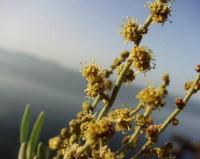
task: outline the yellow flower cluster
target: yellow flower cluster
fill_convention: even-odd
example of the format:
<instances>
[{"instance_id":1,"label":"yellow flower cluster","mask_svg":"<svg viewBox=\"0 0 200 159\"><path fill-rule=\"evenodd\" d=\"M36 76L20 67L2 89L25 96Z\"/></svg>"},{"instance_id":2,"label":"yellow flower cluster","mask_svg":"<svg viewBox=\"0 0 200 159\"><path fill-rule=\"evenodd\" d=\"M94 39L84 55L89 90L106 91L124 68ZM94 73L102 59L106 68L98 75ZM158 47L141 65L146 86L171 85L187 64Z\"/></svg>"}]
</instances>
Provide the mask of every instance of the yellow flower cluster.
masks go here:
<instances>
[{"instance_id":1,"label":"yellow flower cluster","mask_svg":"<svg viewBox=\"0 0 200 159\"><path fill-rule=\"evenodd\" d=\"M116 159L116 154L113 152L111 150L107 145L103 146L99 146L101 147L97 150L93 150L92 154L92 158L97 159Z\"/></svg>"},{"instance_id":2,"label":"yellow flower cluster","mask_svg":"<svg viewBox=\"0 0 200 159\"><path fill-rule=\"evenodd\" d=\"M133 61L133 65L138 71L142 72L146 72L153 68L155 64L151 62L155 59L153 59L153 54L151 50L145 47L134 47L134 48L131 53L131 58ZM150 65L153 64L153 66Z\"/></svg>"},{"instance_id":3,"label":"yellow flower cluster","mask_svg":"<svg viewBox=\"0 0 200 159\"><path fill-rule=\"evenodd\" d=\"M119 108L121 109L116 109L112 111L108 114L108 118L113 122L115 123L115 127L116 131L120 131L124 132L125 131L130 130L130 129L132 125L132 118L130 114L130 109L126 108Z\"/></svg>"},{"instance_id":4,"label":"yellow flower cluster","mask_svg":"<svg viewBox=\"0 0 200 159\"><path fill-rule=\"evenodd\" d=\"M85 137L87 140L87 141L92 143L93 142L99 138L105 139L108 138L112 137L114 135L114 131L115 132L113 123L108 119L106 118L104 118L99 121L100 122L93 123L88 126L88 128L85 133Z\"/></svg>"},{"instance_id":5,"label":"yellow flower cluster","mask_svg":"<svg viewBox=\"0 0 200 159\"><path fill-rule=\"evenodd\" d=\"M155 1L151 3L149 7L150 9L153 21L154 22L158 23L162 23L163 24L166 20L167 22L168 16L169 16L171 12L171 8L170 5L167 0L155 0Z\"/></svg>"},{"instance_id":6,"label":"yellow flower cluster","mask_svg":"<svg viewBox=\"0 0 200 159\"><path fill-rule=\"evenodd\" d=\"M101 70L100 66L94 63L87 65L82 71L83 78L84 76L88 82L87 87L85 90L87 96L92 97L97 97L95 96L100 95L104 94L104 91L107 90L111 89L112 85L112 82L110 80L106 79L105 74L105 70Z\"/></svg>"},{"instance_id":7,"label":"yellow flower cluster","mask_svg":"<svg viewBox=\"0 0 200 159\"><path fill-rule=\"evenodd\" d=\"M138 43L138 41L141 37L141 35L138 31L139 26L137 22L134 18L130 17L129 16L126 22L123 27L123 31L122 29L121 34L122 35L126 42L131 41L136 42L134 43Z\"/></svg>"},{"instance_id":8,"label":"yellow flower cluster","mask_svg":"<svg viewBox=\"0 0 200 159\"><path fill-rule=\"evenodd\" d=\"M153 86L148 86L148 87L142 90L138 93L136 97L140 100L139 101L145 105L150 106L154 109L155 109L160 106L163 106L165 103L165 93L164 95L162 90L161 92L161 88L157 88Z\"/></svg>"}]
</instances>

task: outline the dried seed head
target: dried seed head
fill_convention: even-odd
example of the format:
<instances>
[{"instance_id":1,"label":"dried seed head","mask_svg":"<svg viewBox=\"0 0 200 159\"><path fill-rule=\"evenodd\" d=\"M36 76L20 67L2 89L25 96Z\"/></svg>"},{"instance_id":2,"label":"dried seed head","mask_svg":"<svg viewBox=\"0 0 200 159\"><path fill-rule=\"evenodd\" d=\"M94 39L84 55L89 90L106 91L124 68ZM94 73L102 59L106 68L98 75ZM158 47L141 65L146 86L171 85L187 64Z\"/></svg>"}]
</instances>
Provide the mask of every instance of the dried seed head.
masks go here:
<instances>
[{"instance_id":1,"label":"dried seed head","mask_svg":"<svg viewBox=\"0 0 200 159\"><path fill-rule=\"evenodd\" d=\"M155 64L153 63L154 59L153 58L153 54L151 50L147 48L143 47L134 47L134 49L133 49L131 54L131 58L133 61L133 65L138 71L142 72L146 72L150 70L155 67Z\"/></svg>"},{"instance_id":2,"label":"dried seed head","mask_svg":"<svg viewBox=\"0 0 200 159\"><path fill-rule=\"evenodd\" d=\"M185 105L184 101L182 101L184 100L180 98L176 98L175 103L177 107L177 108L182 109L183 109L183 108Z\"/></svg>"}]
</instances>

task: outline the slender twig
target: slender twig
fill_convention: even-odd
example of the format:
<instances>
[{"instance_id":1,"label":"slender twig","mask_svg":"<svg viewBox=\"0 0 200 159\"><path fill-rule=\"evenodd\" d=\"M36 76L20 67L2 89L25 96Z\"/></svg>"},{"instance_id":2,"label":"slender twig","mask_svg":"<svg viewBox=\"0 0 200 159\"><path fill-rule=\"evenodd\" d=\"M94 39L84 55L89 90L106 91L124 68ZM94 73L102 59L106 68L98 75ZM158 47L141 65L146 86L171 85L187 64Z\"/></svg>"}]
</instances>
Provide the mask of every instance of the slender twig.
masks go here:
<instances>
[{"instance_id":1,"label":"slender twig","mask_svg":"<svg viewBox=\"0 0 200 159\"><path fill-rule=\"evenodd\" d=\"M97 120L98 121L107 113L112 106L118 94L120 88L122 84L124 78L127 72L131 66L132 64L132 60L130 60L130 54L129 57L126 62L121 72L118 77L113 90L111 96L110 100L107 102L100 112L98 117ZM149 16L145 22L144 25L141 26L140 30L144 30L148 29L149 26L152 22L152 16ZM136 44L136 46L140 46L139 45L141 41L142 37L141 37Z\"/></svg>"},{"instance_id":2,"label":"slender twig","mask_svg":"<svg viewBox=\"0 0 200 159\"><path fill-rule=\"evenodd\" d=\"M177 108L168 116L168 117L161 125L161 126L159 130L159 134L161 134L167 127L171 122L183 109ZM196 91L196 85L199 83L200 79L200 74L198 74L198 75L195 81L194 81L192 86L186 95L183 99L183 101L185 105L186 107L186 105L192 96ZM135 159L144 152L150 147L154 144L153 143L149 141L147 141L139 151L139 152L135 154L136 155L131 158L134 159Z\"/></svg>"},{"instance_id":3,"label":"slender twig","mask_svg":"<svg viewBox=\"0 0 200 159\"><path fill-rule=\"evenodd\" d=\"M130 113L131 116L133 116L139 111L140 111L143 106L143 104L141 103L137 105Z\"/></svg>"},{"instance_id":4,"label":"slender twig","mask_svg":"<svg viewBox=\"0 0 200 159\"><path fill-rule=\"evenodd\" d=\"M117 153L119 154L121 152L127 148L128 148L128 147L139 135L142 128L143 127L139 125L135 127L135 131L134 132L131 136L131 137L128 142L129 143L127 143L120 148ZM148 118L152 112L153 108L152 110L152 107L148 106L145 111L143 115L145 117L143 118Z\"/></svg>"},{"instance_id":5,"label":"slender twig","mask_svg":"<svg viewBox=\"0 0 200 159\"><path fill-rule=\"evenodd\" d=\"M130 54L122 70L117 79L114 87L110 98L109 100L102 109L99 114L98 119L97 117L97 122L107 113L113 104L117 96L119 90L122 84L124 77L131 66L132 64L132 60L130 60ZM143 29L148 29L149 26L152 22L152 18L150 15L145 22L144 25L142 25L140 29L142 30ZM78 153L80 154L82 153L89 148L89 146L93 143L89 143L86 141L85 143L80 149ZM140 42L141 42L142 36L141 39L138 40L138 43L136 43L136 46L139 46ZM95 101L95 105L98 104L99 101L97 101L96 103Z\"/></svg>"},{"instance_id":6,"label":"slender twig","mask_svg":"<svg viewBox=\"0 0 200 159\"><path fill-rule=\"evenodd\" d=\"M101 95L98 95L94 100L92 104L92 110L94 110L97 106L101 98Z\"/></svg>"}]
</instances>

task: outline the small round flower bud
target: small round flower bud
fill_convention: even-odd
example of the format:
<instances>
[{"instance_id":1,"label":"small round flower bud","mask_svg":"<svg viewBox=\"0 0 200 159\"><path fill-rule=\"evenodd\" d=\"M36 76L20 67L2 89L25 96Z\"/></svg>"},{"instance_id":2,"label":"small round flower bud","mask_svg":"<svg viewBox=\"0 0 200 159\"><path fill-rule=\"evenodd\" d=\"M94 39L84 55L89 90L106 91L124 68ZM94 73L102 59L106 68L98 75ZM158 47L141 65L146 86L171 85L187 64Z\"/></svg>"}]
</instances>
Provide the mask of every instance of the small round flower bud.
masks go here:
<instances>
[{"instance_id":1,"label":"small round flower bud","mask_svg":"<svg viewBox=\"0 0 200 159\"><path fill-rule=\"evenodd\" d=\"M61 140L59 136L55 136L57 137L54 137L50 139L49 138L48 145L49 143L49 147L51 150L55 150L58 149L61 143Z\"/></svg>"},{"instance_id":2,"label":"small round flower bud","mask_svg":"<svg viewBox=\"0 0 200 159\"><path fill-rule=\"evenodd\" d=\"M200 64L198 64L195 69L199 74L200 72Z\"/></svg>"},{"instance_id":3,"label":"small round flower bud","mask_svg":"<svg viewBox=\"0 0 200 159\"><path fill-rule=\"evenodd\" d=\"M186 91L190 89L192 86L193 85L193 81L188 81L190 82L186 82L184 86L184 87Z\"/></svg>"},{"instance_id":4,"label":"small round flower bud","mask_svg":"<svg viewBox=\"0 0 200 159\"><path fill-rule=\"evenodd\" d=\"M179 120L177 118L173 118L172 120L172 124L173 126L177 126L179 124Z\"/></svg>"},{"instance_id":5,"label":"small round flower bud","mask_svg":"<svg viewBox=\"0 0 200 159\"><path fill-rule=\"evenodd\" d=\"M70 136L69 131L67 128L63 128L60 130L60 134L61 138L64 138L62 139L67 138Z\"/></svg>"},{"instance_id":6,"label":"small round flower bud","mask_svg":"<svg viewBox=\"0 0 200 159\"><path fill-rule=\"evenodd\" d=\"M130 52L128 51L123 51L122 53L121 51L120 57L124 58L125 59L129 56Z\"/></svg>"},{"instance_id":7,"label":"small round flower bud","mask_svg":"<svg viewBox=\"0 0 200 159\"><path fill-rule=\"evenodd\" d=\"M176 104L179 109L183 109L183 108L185 105L184 101L182 101L184 100L180 98L176 98L175 102Z\"/></svg>"},{"instance_id":8,"label":"small round flower bud","mask_svg":"<svg viewBox=\"0 0 200 159\"><path fill-rule=\"evenodd\" d=\"M165 85L169 85L170 80L169 79L169 75L167 74L165 74L162 79L163 79L163 80L165 84Z\"/></svg>"},{"instance_id":9,"label":"small round flower bud","mask_svg":"<svg viewBox=\"0 0 200 159\"><path fill-rule=\"evenodd\" d=\"M116 58L113 62L111 66L111 67L113 70L118 66L121 64L121 60L118 58Z\"/></svg>"}]
</instances>

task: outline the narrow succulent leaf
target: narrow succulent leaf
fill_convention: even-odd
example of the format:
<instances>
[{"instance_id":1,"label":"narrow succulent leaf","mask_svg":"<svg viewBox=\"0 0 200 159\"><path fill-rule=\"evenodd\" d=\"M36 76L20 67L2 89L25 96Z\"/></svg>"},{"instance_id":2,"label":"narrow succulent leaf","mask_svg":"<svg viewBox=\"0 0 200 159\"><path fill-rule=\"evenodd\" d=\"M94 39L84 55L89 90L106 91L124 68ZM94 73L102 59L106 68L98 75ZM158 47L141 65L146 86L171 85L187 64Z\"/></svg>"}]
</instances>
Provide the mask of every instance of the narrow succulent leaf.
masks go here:
<instances>
[{"instance_id":1,"label":"narrow succulent leaf","mask_svg":"<svg viewBox=\"0 0 200 159\"><path fill-rule=\"evenodd\" d=\"M34 156L33 159L38 159L38 156Z\"/></svg>"},{"instance_id":2,"label":"narrow succulent leaf","mask_svg":"<svg viewBox=\"0 0 200 159\"><path fill-rule=\"evenodd\" d=\"M37 147L37 153L38 159L46 159L46 152L44 151L46 151L44 146L43 143L40 142Z\"/></svg>"},{"instance_id":3,"label":"narrow succulent leaf","mask_svg":"<svg viewBox=\"0 0 200 159\"><path fill-rule=\"evenodd\" d=\"M30 138L29 137L29 141L27 147L27 159L31 159L36 148L37 143L40 135L44 120L45 116L45 113L43 112L41 112L38 116L36 121L33 127Z\"/></svg>"},{"instance_id":4,"label":"narrow succulent leaf","mask_svg":"<svg viewBox=\"0 0 200 159\"><path fill-rule=\"evenodd\" d=\"M22 118L21 122L20 131L20 144L24 143L23 142L27 143L28 141L29 128L30 122L31 112L30 105L26 105Z\"/></svg>"},{"instance_id":5,"label":"narrow succulent leaf","mask_svg":"<svg viewBox=\"0 0 200 159\"><path fill-rule=\"evenodd\" d=\"M19 150L18 155L18 159L26 159L26 143L22 143Z\"/></svg>"}]
</instances>

